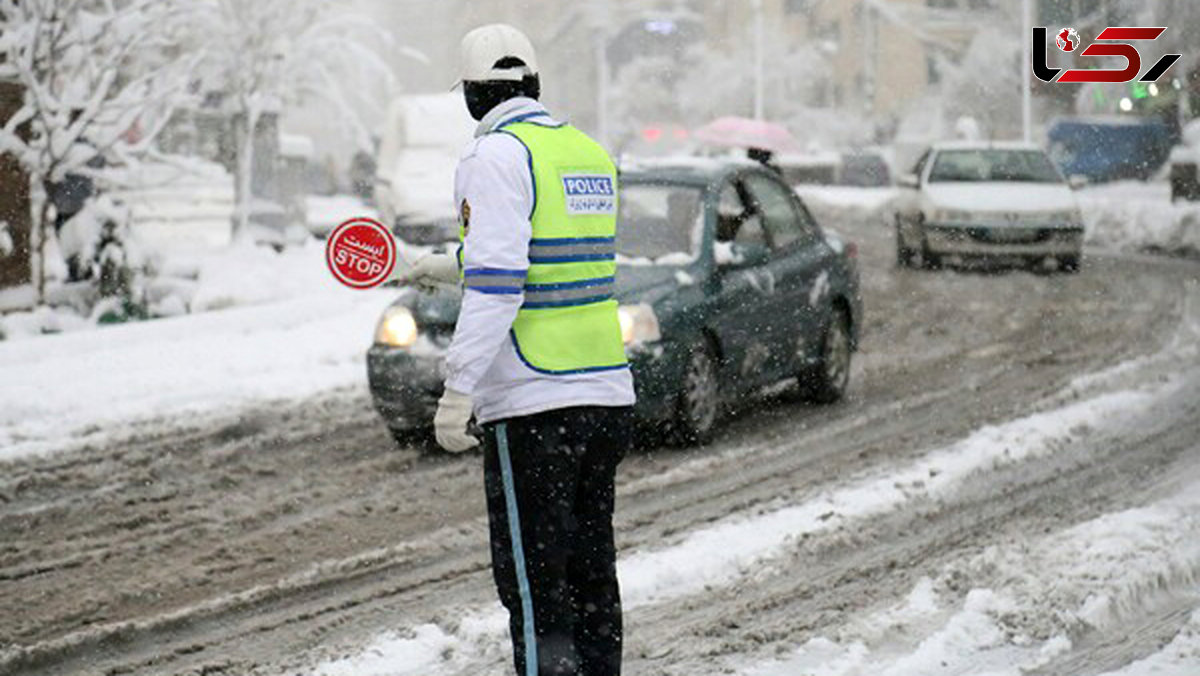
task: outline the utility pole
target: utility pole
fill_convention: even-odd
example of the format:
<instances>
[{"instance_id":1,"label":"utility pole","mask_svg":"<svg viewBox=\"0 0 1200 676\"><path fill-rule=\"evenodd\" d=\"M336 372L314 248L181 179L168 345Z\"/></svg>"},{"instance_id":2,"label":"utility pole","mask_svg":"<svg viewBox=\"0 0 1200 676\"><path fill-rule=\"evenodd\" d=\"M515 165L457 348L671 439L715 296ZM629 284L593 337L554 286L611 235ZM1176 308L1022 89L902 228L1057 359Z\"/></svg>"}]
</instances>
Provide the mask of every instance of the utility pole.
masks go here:
<instances>
[{"instance_id":1,"label":"utility pole","mask_svg":"<svg viewBox=\"0 0 1200 676\"><path fill-rule=\"evenodd\" d=\"M1022 40L1023 46L1021 67L1023 76L1022 95L1022 114L1023 140L1028 143L1032 141L1032 77L1031 73L1032 65L1032 38L1033 16L1032 6L1033 0L1023 0L1022 25Z\"/></svg>"},{"instance_id":2,"label":"utility pole","mask_svg":"<svg viewBox=\"0 0 1200 676\"><path fill-rule=\"evenodd\" d=\"M754 35L754 118L760 120L764 119L764 33L765 35L763 0L754 0L753 5L755 14Z\"/></svg>"},{"instance_id":3,"label":"utility pole","mask_svg":"<svg viewBox=\"0 0 1200 676\"><path fill-rule=\"evenodd\" d=\"M609 131L608 107L610 71L607 46L608 40L608 29L606 21L594 34L594 53L597 82L596 90L597 94L596 107L598 141L607 147Z\"/></svg>"},{"instance_id":4,"label":"utility pole","mask_svg":"<svg viewBox=\"0 0 1200 676\"><path fill-rule=\"evenodd\" d=\"M865 1L861 6L861 26L864 48L862 52L865 107L869 116L873 118L875 114L876 92L876 70L878 55L878 47L877 36L873 19L874 7Z\"/></svg>"},{"instance_id":5,"label":"utility pole","mask_svg":"<svg viewBox=\"0 0 1200 676\"><path fill-rule=\"evenodd\" d=\"M595 126L594 133L600 144L608 144L610 127L609 108L609 95L611 75L608 54L609 41L612 36L612 17L606 2L590 3L566 14L566 18L552 34L552 41L568 40L572 30L580 20L587 26L592 37L592 49L593 67L595 71Z\"/></svg>"}]
</instances>

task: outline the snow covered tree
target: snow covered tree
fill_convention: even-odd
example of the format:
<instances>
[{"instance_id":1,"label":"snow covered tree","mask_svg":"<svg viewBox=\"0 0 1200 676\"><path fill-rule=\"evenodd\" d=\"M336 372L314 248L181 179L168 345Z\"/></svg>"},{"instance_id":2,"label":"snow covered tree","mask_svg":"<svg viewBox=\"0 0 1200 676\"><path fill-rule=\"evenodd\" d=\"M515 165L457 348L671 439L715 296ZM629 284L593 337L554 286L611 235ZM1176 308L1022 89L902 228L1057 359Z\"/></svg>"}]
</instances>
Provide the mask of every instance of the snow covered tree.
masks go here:
<instances>
[{"instance_id":1,"label":"snow covered tree","mask_svg":"<svg viewBox=\"0 0 1200 676\"><path fill-rule=\"evenodd\" d=\"M723 115L751 116L753 112L754 82L752 70L755 46L750 40L741 40L728 49L717 49L705 43L695 43L676 55L640 57L632 60L616 73L611 104L619 138L627 142L635 135L635 130L648 123L672 122L691 127L699 126ZM786 40L779 31L772 29L772 34L763 46L765 50L764 108L767 119L788 123L812 110L829 105L828 93L832 72L829 61L816 44L798 44Z\"/></svg>"},{"instance_id":2,"label":"snow covered tree","mask_svg":"<svg viewBox=\"0 0 1200 676\"><path fill-rule=\"evenodd\" d=\"M1022 132L1021 100L1022 96L1022 78L1021 73L1022 45L1017 36L1019 23L1014 21L1012 30L981 31L977 33L960 59L956 63L944 57L939 58L939 67L943 73L941 88L941 102L949 119L971 118L977 121L985 135L995 138L1019 138Z\"/></svg>"},{"instance_id":3,"label":"snow covered tree","mask_svg":"<svg viewBox=\"0 0 1200 676\"><path fill-rule=\"evenodd\" d=\"M187 62L167 54L172 44L170 32L181 12L177 4L148 0L0 0L0 79L20 84L24 91L24 104L0 128L0 153L11 153L29 173L32 202L33 258L38 303L44 301L47 272L47 244L52 237L50 190L71 175L87 175L95 172L94 159L101 155L119 162L130 161L148 149L186 83Z\"/></svg>"},{"instance_id":4,"label":"snow covered tree","mask_svg":"<svg viewBox=\"0 0 1200 676\"><path fill-rule=\"evenodd\" d=\"M393 87L393 74L373 47L392 45L392 37L371 19L348 11L331 0L205 0L193 27L190 48L203 55L202 71L206 87L211 86L235 120L235 239L245 235L252 211L252 179L255 162L255 135L263 116L313 98L334 107L336 121L364 148L370 148L369 132L359 112L364 109L381 111Z\"/></svg>"}]
</instances>

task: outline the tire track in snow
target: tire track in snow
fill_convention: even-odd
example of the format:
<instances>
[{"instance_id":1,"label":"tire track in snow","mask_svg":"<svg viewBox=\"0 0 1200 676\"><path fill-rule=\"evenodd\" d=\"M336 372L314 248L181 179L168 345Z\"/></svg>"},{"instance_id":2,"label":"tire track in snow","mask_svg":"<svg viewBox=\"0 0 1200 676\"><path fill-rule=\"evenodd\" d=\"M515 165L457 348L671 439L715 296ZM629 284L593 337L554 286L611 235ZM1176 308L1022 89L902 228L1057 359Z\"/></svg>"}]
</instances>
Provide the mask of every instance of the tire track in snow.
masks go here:
<instances>
[{"instance_id":1,"label":"tire track in snow","mask_svg":"<svg viewBox=\"0 0 1200 676\"><path fill-rule=\"evenodd\" d=\"M945 567L937 580L922 579L902 604L851 623L832 639L821 637L809 640L790 657L740 670L742 676L931 676L947 674L1022 674L1045 667L1071 650L1074 640L1090 631L1110 629L1159 605L1177 603L1181 597L1200 608L1200 481L1196 481L1169 498L1147 506L1111 513L1026 542L994 547ZM966 581L989 583L969 590L961 602L945 603L938 593ZM1183 644L1166 653L1176 657L1199 643L1185 631ZM1200 653L1192 652L1192 672L1200 669ZM1046 673L1067 673L1053 668Z\"/></svg>"}]
</instances>

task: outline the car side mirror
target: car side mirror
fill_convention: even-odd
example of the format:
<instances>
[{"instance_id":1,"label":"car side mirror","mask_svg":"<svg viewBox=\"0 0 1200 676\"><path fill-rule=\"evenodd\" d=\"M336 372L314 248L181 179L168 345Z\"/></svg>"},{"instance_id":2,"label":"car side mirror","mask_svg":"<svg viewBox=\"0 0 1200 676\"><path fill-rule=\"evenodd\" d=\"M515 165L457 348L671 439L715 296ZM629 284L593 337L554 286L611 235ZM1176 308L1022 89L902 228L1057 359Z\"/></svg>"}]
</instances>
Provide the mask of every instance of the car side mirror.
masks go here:
<instances>
[{"instance_id":1,"label":"car side mirror","mask_svg":"<svg viewBox=\"0 0 1200 676\"><path fill-rule=\"evenodd\" d=\"M905 173L907 174L902 174L897 177L897 186L904 188L915 189L919 188L919 177L913 173Z\"/></svg>"},{"instance_id":2,"label":"car side mirror","mask_svg":"<svg viewBox=\"0 0 1200 676\"><path fill-rule=\"evenodd\" d=\"M1068 185L1073 190L1079 190L1087 186L1090 182L1089 178L1084 175L1076 174L1070 176L1068 179Z\"/></svg>"},{"instance_id":3,"label":"car side mirror","mask_svg":"<svg viewBox=\"0 0 1200 676\"><path fill-rule=\"evenodd\" d=\"M714 256L718 268L734 270L762 265L769 260L770 252L765 244L726 242L716 242L714 249Z\"/></svg>"}]
</instances>

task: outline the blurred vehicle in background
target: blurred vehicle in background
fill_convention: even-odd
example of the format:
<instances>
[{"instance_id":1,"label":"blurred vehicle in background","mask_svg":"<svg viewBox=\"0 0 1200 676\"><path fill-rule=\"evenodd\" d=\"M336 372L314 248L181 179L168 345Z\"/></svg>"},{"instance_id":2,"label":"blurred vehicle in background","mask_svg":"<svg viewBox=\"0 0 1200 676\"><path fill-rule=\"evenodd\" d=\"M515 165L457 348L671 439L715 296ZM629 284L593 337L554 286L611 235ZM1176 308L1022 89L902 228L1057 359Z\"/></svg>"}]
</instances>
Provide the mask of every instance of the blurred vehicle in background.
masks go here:
<instances>
[{"instance_id":1,"label":"blurred vehicle in background","mask_svg":"<svg viewBox=\"0 0 1200 676\"><path fill-rule=\"evenodd\" d=\"M1185 125L1182 135L1183 142L1171 151L1169 177L1171 188L1171 201L1184 200L1200 201L1200 131L1200 119L1196 119Z\"/></svg>"},{"instance_id":2,"label":"blurred vehicle in background","mask_svg":"<svg viewBox=\"0 0 1200 676\"><path fill-rule=\"evenodd\" d=\"M382 129L375 177L374 200L383 221L402 240L412 243L432 243L431 240L444 241L438 232L444 231L447 223L453 224L457 219L453 196L453 184L456 167L462 151L473 135L475 124L469 117L460 92L431 95L413 95L398 97L392 102ZM448 230L450 238L458 236L454 226Z\"/></svg>"},{"instance_id":3,"label":"blurred vehicle in background","mask_svg":"<svg viewBox=\"0 0 1200 676\"><path fill-rule=\"evenodd\" d=\"M821 185L832 185L837 184L841 160L841 156L833 152L813 152L809 153L783 153L775 155L774 162L779 168L786 183L790 185L810 184Z\"/></svg>"},{"instance_id":4,"label":"blurred vehicle in background","mask_svg":"<svg viewBox=\"0 0 1200 676\"><path fill-rule=\"evenodd\" d=\"M839 153L831 152L801 154L791 153L776 155L774 159L788 185L839 185L857 187L883 187L892 183L890 164L884 151L876 148L858 148Z\"/></svg>"},{"instance_id":5,"label":"blurred vehicle in background","mask_svg":"<svg viewBox=\"0 0 1200 676\"><path fill-rule=\"evenodd\" d=\"M176 157L170 162L144 162L131 167L113 170L121 186L132 186L113 191L112 196L129 207L132 215L131 229L134 235L149 249L166 253L213 250L228 246L231 240L231 223L234 217L235 199L232 175L220 164L195 157Z\"/></svg>"},{"instance_id":6,"label":"blurred vehicle in background","mask_svg":"<svg viewBox=\"0 0 1200 676\"><path fill-rule=\"evenodd\" d=\"M899 177L901 188L895 220L898 265L937 268L948 257L984 259L991 262L1039 263L1053 258L1062 270L1073 272L1079 270L1084 230L1081 213L1071 189L1084 185L1081 177L1069 182L1040 147L1025 143L950 142L933 145L918 161L912 173Z\"/></svg>"},{"instance_id":7,"label":"blurred vehicle in background","mask_svg":"<svg viewBox=\"0 0 1200 676\"><path fill-rule=\"evenodd\" d=\"M1049 128L1047 134L1050 155L1065 174L1086 176L1091 182L1105 182L1126 179L1145 180L1162 167L1169 157L1171 149L1178 139L1171 126L1156 117L1113 116L1086 118L1062 118L1054 121Z\"/></svg>"},{"instance_id":8,"label":"blurred vehicle in background","mask_svg":"<svg viewBox=\"0 0 1200 676\"><path fill-rule=\"evenodd\" d=\"M665 424L681 443L695 443L709 437L725 405L788 378L797 380L804 395L823 403L840 399L848 386L851 355L856 348L861 317L856 247L820 228L797 195L772 171L752 163L690 159L622 168L619 208L617 297L623 336L637 387L637 411L642 421ZM381 316L367 359L370 388L376 408L398 439L429 425L442 388L442 361L456 322L460 297L457 289L433 294L405 293Z\"/></svg>"},{"instance_id":9,"label":"blurred vehicle in background","mask_svg":"<svg viewBox=\"0 0 1200 676\"><path fill-rule=\"evenodd\" d=\"M392 230L403 240L409 244L422 246L431 246L451 242L458 242L458 221L454 214L435 216L419 213L396 216Z\"/></svg>"},{"instance_id":10,"label":"blurred vehicle in background","mask_svg":"<svg viewBox=\"0 0 1200 676\"><path fill-rule=\"evenodd\" d=\"M890 185L892 181L890 163L884 150L872 148L860 148L842 153L839 185L858 187L882 187Z\"/></svg>"}]
</instances>

